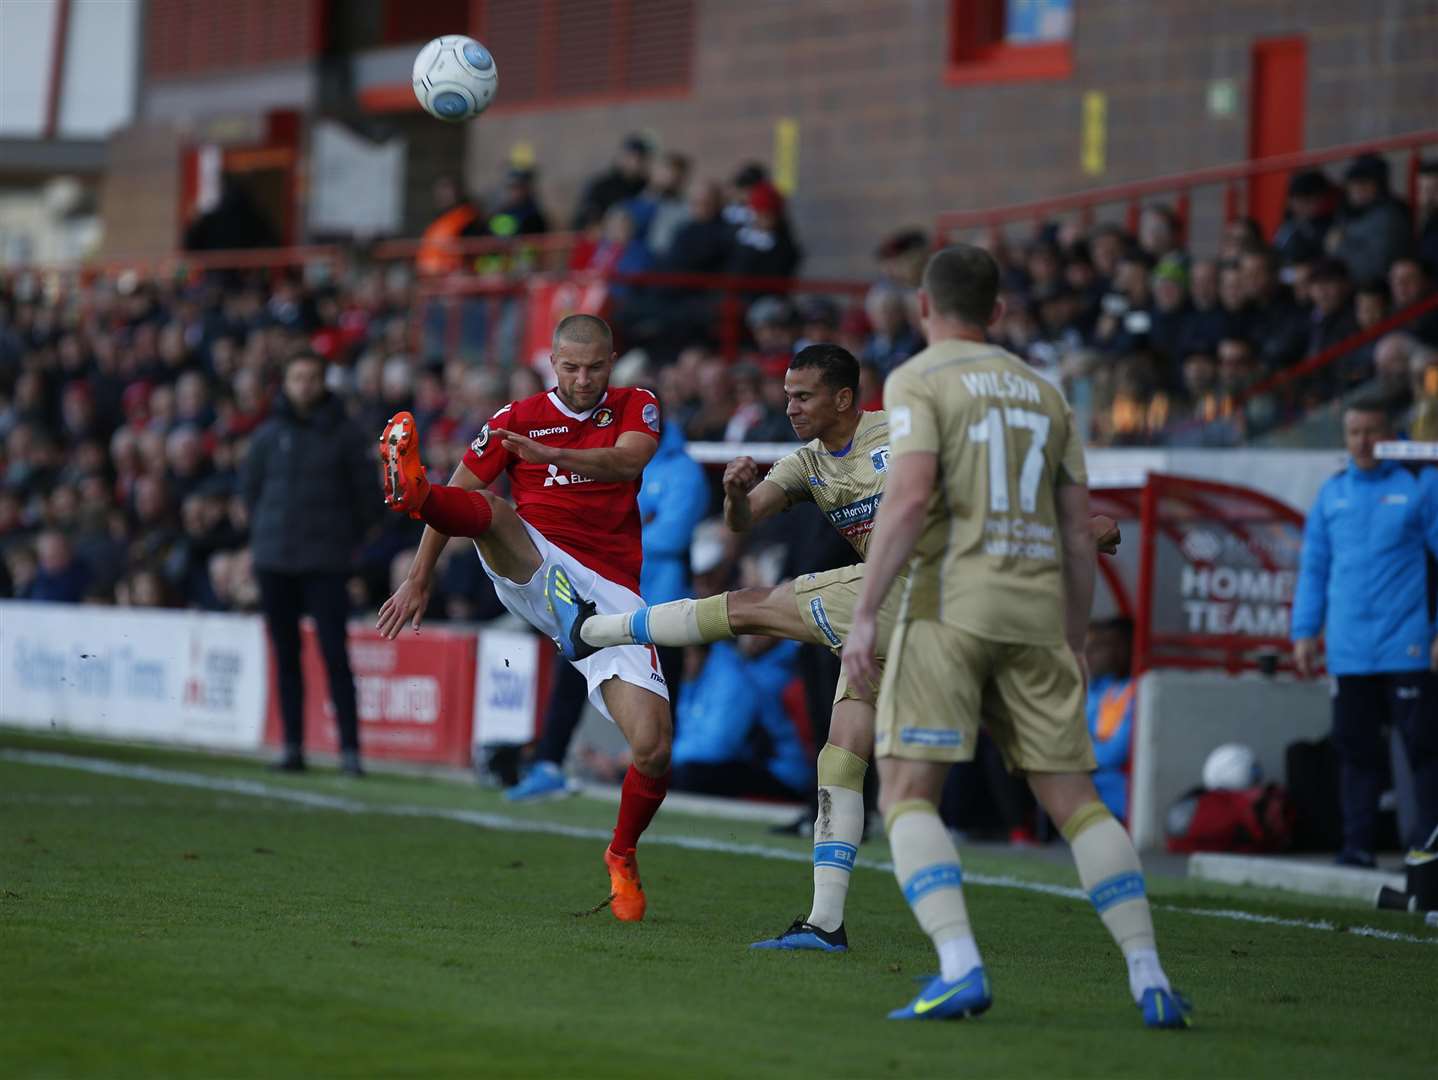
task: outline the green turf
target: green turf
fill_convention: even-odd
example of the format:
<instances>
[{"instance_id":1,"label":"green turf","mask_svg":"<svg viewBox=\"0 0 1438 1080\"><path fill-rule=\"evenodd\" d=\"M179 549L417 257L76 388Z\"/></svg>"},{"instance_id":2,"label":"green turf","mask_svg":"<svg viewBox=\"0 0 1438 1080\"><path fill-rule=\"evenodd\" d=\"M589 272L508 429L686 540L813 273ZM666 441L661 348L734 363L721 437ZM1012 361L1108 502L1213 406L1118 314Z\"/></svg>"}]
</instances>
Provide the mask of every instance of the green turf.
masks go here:
<instances>
[{"instance_id":1,"label":"green turf","mask_svg":"<svg viewBox=\"0 0 1438 1080\"><path fill-rule=\"evenodd\" d=\"M1009 889L971 888L970 907L998 999L988 1016L960 1024L887 1024L882 1014L908 999L934 961L888 874L859 869L848 912L853 953L840 957L747 952L746 942L773 933L806 906L808 870L803 864L654 845L641 854L651 913L642 926L618 925L607 912L576 918L606 891L598 841L488 830L435 818L309 809L267 799L0 761L0 1076L942 1076L1432 1076L1431 1007L1438 994L1438 947L1157 911L1159 937L1170 973L1197 1003L1196 1028L1186 1033L1146 1032L1128 999L1121 961L1086 903ZM388 776L350 783L328 774L274 779L250 762L4 735L0 744L136 762L360 799L380 807L451 807L592 827L612 821L614 807L582 799L519 810L472 786ZM1410 918L1177 881L1153 883L1161 904L1218 907L1424 933ZM759 826L663 814L654 832L783 847ZM1072 882L1071 871L1019 856L968 858L969 870ZM885 858L882 845L865 845L865 857Z\"/></svg>"}]
</instances>

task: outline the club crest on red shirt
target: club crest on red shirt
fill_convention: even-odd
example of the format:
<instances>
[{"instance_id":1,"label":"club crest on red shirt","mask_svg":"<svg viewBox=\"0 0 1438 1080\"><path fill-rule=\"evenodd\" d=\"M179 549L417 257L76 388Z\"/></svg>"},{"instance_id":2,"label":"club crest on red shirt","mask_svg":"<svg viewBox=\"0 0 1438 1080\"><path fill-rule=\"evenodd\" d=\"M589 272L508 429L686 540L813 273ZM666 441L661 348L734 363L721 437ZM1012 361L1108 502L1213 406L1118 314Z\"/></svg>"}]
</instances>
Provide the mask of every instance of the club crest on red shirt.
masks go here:
<instances>
[{"instance_id":1,"label":"club crest on red shirt","mask_svg":"<svg viewBox=\"0 0 1438 1080\"><path fill-rule=\"evenodd\" d=\"M609 426L614 421L614 415L612 410L607 407L599 407L593 414L592 418L595 426L601 428Z\"/></svg>"}]
</instances>

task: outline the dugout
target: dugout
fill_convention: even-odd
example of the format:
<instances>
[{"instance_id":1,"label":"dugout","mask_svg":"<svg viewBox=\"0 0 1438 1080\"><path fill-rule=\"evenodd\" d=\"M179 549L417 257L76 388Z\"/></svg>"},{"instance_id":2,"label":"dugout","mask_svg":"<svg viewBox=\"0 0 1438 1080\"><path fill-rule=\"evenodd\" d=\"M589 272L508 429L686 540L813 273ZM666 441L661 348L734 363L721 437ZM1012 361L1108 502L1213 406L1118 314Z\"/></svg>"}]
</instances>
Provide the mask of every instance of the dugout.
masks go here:
<instances>
[{"instance_id":1,"label":"dugout","mask_svg":"<svg viewBox=\"0 0 1438 1080\"><path fill-rule=\"evenodd\" d=\"M1093 510L1119 520L1125 538L1116 556L1100 556L1093 618L1127 615L1134 624L1134 673L1138 686L1129 770L1129 828L1140 849L1162 846L1167 808L1198 782L1206 754L1221 743L1236 741L1252 747L1268 777L1283 776L1285 748L1295 740L1321 737L1329 727L1326 683L1295 678L1288 633L1302 541L1304 515L1269 495L1244 486L1152 472L1140 477L1107 477L1100 470L1091 479Z\"/></svg>"}]
</instances>

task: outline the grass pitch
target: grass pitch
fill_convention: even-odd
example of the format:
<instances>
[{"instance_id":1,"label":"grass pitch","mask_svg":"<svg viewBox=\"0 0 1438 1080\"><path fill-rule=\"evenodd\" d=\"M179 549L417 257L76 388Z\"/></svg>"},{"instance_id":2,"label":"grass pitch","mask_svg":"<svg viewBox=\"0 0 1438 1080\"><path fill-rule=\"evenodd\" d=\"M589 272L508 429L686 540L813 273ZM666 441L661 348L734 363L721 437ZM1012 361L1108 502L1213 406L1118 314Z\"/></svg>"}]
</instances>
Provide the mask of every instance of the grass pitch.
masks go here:
<instances>
[{"instance_id":1,"label":"grass pitch","mask_svg":"<svg viewBox=\"0 0 1438 1080\"><path fill-rule=\"evenodd\" d=\"M473 786L384 775L352 783L327 773L275 778L247 762L0 733L0 1073L7 1077L888 1076L1433 1076L1432 1005L1438 998L1438 936L1407 917L1184 881L1151 880L1161 949L1170 974L1198 1006L1190 1032L1147 1032L1129 1000L1122 962L1087 902L1023 889L973 886L967 897L997 998L989 1015L963 1023L889 1024L883 1014L906 1001L935 963L888 873L856 870L847 922L853 951L844 957L747 951L807 908L809 878L804 843L784 843L757 826L661 813L653 836L761 846L770 856L645 844L640 857L651 907L645 924L620 925L606 912L580 918L608 889L594 831L612 825L613 806L582 799L518 809ZM13 760L16 749L160 768L227 791ZM1073 871L1029 857L970 854L968 872L1074 884ZM1174 909L1234 909L1279 918L1371 926L1425 940L1390 941L1347 933L1199 915ZM866 844L860 857L886 859L882 840ZM516 832L484 813L551 832ZM471 822L434 816L468 810Z\"/></svg>"}]
</instances>

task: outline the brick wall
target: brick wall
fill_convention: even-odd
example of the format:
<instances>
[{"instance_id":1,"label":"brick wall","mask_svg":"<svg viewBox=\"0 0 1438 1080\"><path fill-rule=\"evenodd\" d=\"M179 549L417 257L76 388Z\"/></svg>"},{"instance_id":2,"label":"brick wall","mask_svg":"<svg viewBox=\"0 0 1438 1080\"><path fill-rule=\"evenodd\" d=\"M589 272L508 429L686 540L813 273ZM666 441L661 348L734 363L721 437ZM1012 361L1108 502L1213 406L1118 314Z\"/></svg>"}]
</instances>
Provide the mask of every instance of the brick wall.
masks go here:
<instances>
[{"instance_id":1,"label":"brick wall","mask_svg":"<svg viewBox=\"0 0 1438 1080\"><path fill-rule=\"evenodd\" d=\"M181 136L169 126L133 126L112 136L107 145L107 166L100 185L99 215L104 224L102 256L126 256L163 255L174 251L178 245L179 224Z\"/></svg>"},{"instance_id":2,"label":"brick wall","mask_svg":"<svg viewBox=\"0 0 1438 1080\"><path fill-rule=\"evenodd\" d=\"M319 49L318 0L149 0L146 13L144 58L148 78L216 72L229 69L257 67L313 56Z\"/></svg>"},{"instance_id":3,"label":"brick wall","mask_svg":"<svg viewBox=\"0 0 1438 1080\"><path fill-rule=\"evenodd\" d=\"M930 224L938 210L976 208L1242 159L1248 148L1248 87L1252 45L1258 38L1304 34L1308 43L1306 146L1313 148L1434 126L1438 86L1438 6L1393 0L1226 0L1078 1L1072 78L1049 82L951 86L944 82L949 6L946 0L697 0L693 91L680 99L536 111L495 111L469 127L467 169L476 189L492 186L514 144L529 142L542 166L542 193L557 218L567 218L583 178L608 159L622 134L640 128L695 157L700 176L722 177L742 159L770 160L775 118L790 116L799 121L799 188L792 208L811 274L865 273L870 249L883 234L902 223ZM1088 90L1104 91L1108 100L1107 172L1087 177L1080 168L1081 100ZM1208 89L1218 79L1234 80L1238 101L1230 116L1209 115ZM1203 204L1199 218L1213 219L1217 207ZM502 101L505 57L499 56Z\"/></svg>"}]
</instances>

